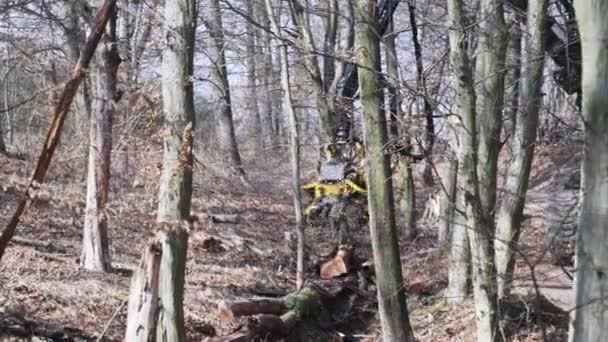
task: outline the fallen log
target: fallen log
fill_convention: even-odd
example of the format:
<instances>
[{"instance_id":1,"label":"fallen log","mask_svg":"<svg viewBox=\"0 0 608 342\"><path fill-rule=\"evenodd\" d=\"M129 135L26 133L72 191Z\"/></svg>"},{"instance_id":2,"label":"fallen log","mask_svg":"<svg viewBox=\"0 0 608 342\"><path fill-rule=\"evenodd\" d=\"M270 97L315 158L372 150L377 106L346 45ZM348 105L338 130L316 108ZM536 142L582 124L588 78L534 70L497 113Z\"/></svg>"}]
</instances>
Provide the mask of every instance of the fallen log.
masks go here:
<instances>
[{"instance_id":1,"label":"fallen log","mask_svg":"<svg viewBox=\"0 0 608 342\"><path fill-rule=\"evenodd\" d=\"M37 247L44 248L48 248L52 247L52 243L49 241L35 240L19 237L13 237L12 242L23 245Z\"/></svg>"},{"instance_id":2,"label":"fallen log","mask_svg":"<svg viewBox=\"0 0 608 342\"><path fill-rule=\"evenodd\" d=\"M239 219L238 215L234 214L209 214L209 216L213 223L218 223L237 224L239 220Z\"/></svg>"},{"instance_id":3,"label":"fallen log","mask_svg":"<svg viewBox=\"0 0 608 342\"><path fill-rule=\"evenodd\" d=\"M218 317L223 322L231 322L235 317L248 316L246 324L230 335L208 339L209 342L227 342L250 341L257 339L268 339L272 340L286 337L291 334L299 321L319 318L324 309L320 292L310 288L305 288L300 291L281 298L270 298L243 300L231 302L223 301L218 304Z\"/></svg>"},{"instance_id":4,"label":"fallen log","mask_svg":"<svg viewBox=\"0 0 608 342\"><path fill-rule=\"evenodd\" d=\"M285 299L279 298L264 298L258 299L243 300L231 302L227 301L221 301L218 305L218 317L222 322L227 323L232 322L235 317L246 316L258 314L270 314L279 315L285 313L288 309Z\"/></svg>"}]
</instances>

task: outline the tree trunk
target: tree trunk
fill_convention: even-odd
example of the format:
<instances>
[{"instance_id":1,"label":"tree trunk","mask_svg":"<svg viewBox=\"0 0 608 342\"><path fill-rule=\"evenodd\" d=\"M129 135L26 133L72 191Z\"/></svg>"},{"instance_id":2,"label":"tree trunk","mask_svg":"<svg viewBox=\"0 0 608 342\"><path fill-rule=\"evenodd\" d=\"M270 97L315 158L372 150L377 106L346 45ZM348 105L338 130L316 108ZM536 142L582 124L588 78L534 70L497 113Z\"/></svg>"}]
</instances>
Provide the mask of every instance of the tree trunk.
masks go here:
<instances>
[{"instance_id":1,"label":"tree trunk","mask_svg":"<svg viewBox=\"0 0 608 342\"><path fill-rule=\"evenodd\" d=\"M96 94L93 112L90 119L90 143L89 148L86 205L82 251L80 263L85 269L103 272L108 272L112 269L109 251L108 230L108 219L105 207L108 201L112 140L112 123L116 108L117 74L120 61L116 44L116 27L117 17L115 12L110 21L102 43L98 48L96 53L95 68Z\"/></svg>"},{"instance_id":2,"label":"tree trunk","mask_svg":"<svg viewBox=\"0 0 608 342\"><path fill-rule=\"evenodd\" d=\"M492 154L486 144L495 142L489 138L487 129L494 113L485 113L480 119L480 125L484 127L483 141L478 144L477 127L477 116L475 104L476 95L473 86L472 64L467 53L471 40L471 32L466 31L468 26L465 17L463 0L449 0L448 11L452 29L449 33L451 61L458 80L457 93L457 102L460 109L461 122L459 138L462 142L459 153L460 174L464 177L463 193L466 210L466 222L471 252L473 287L478 342L500 341L502 336L498 330L498 309L493 243L493 223L483 206L491 201L492 189L487 189L488 184L481 182L477 173L479 145L484 145L483 161L491 163ZM488 15L495 10L501 13L496 17L501 17L502 9L498 3L489 12L487 1L482 0L482 7ZM496 84L487 80L484 89L502 92L502 88L498 89ZM501 64L491 58L486 58L490 70ZM488 169L492 167L487 165L483 169L485 176L491 176ZM496 102L488 100L488 108L493 109ZM485 45L491 41L485 37ZM485 178L491 184L492 177ZM484 196L480 192L480 188L484 189ZM483 17L488 21L490 17Z\"/></svg>"},{"instance_id":3,"label":"tree trunk","mask_svg":"<svg viewBox=\"0 0 608 342\"><path fill-rule=\"evenodd\" d=\"M299 131L298 122L293 103L290 82L287 45L283 43L279 48L279 53L281 72L281 86L283 93L283 106L287 113L290 126L290 142L292 173L292 188L296 222L297 250L296 287L298 291L303 288L304 282L304 229L302 217L302 201L300 179L300 154ZM268 15L274 35L281 39L282 35L273 12L271 0L265 0Z\"/></svg>"},{"instance_id":4,"label":"tree trunk","mask_svg":"<svg viewBox=\"0 0 608 342\"><path fill-rule=\"evenodd\" d=\"M227 158L228 163L235 168L239 176L244 179L245 173L236 141L233 119L232 104L226 64L223 28L222 19L219 0L209 0L204 16L204 22L209 32L211 40L207 48L207 54L212 65L210 79L213 85L214 103L216 103L218 109L216 117L219 142L221 149L222 156Z\"/></svg>"},{"instance_id":5,"label":"tree trunk","mask_svg":"<svg viewBox=\"0 0 608 342\"><path fill-rule=\"evenodd\" d=\"M414 0L408 3L409 18L412 34L412 38L416 63L417 81L417 88L418 96L422 97L423 103L424 113L426 121L425 134L425 154L426 158L425 167L423 173L423 180L426 185L433 185L433 169L431 157L435 139L435 133L433 111L429 98L426 86L426 78L424 74L424 69L421 44L420 44L418 36L418 27L416 21L416 8Z\"/></svg>"},{"instance_id":6,"label":"tree trunk","mask_svg":"<svg viewBox=\"0 0 608 342\"><path fill-rule=\"evenodd\" d=\"M368 202L370 214L370 227L378 293L379 313L383 335L383 340L387 342L412 341L413 337L409 321L402 275L394 213L394 207L389 156L383 152L388 139L386 119L382 103L382 89L378 83L378 74L380 70L380 42L376 30L378 26L378 15L376 2L371 0L359 0L356 16L356 42L357 60L359 64L358 79L361 91L361 99L364 118L364 129L367 159Z\"/></svg>"},{"instance_id":7,"label":"tree trunk","mask_svg":"<svg viewBox=\"0 0 608 342\"><path fill-rule=\"evenodd\" d=\"M488 222L493 222L496 199L496 189L498 153L501 147L502 113L504 102L504 77L506 70L505 65L508 40L504 16L503 2L499 0L480 0L480 37L477 49L478 53L476 59L476 75L479 79L480 87L477 99L478 111L477 119L478 131L478 160L477 169L480 186L480 192L483 214L488 217Z\"/></svg>"},{"instance_id":8,"label":"tree trunk","mask_svg":"<svg viewBox=\"0 0 608 342\"><path fill-rule=\"evenodd\" d=\"M247 25L246 47L247 57L246 61L247 69L247 78L248 96L249 100L247 106L248 111L250 115L250 120L253 120L253 139L257 151L262 151L264 148L264 137L262 127L262 123L260 114L258 101L257 80L259 73L257 68L256 45L259 39L255 26L249 22ZM251 1L246 1L247 11L247 15L251 18L255 18L255 4Z\"/></svg>"},{"instance_id":9,"label":"tree trunk","mask_svg":"<svg viewBox=\"0 0 608 342\"><path fill-rule=\"evenodd\" d=\"M440 181L442 182L442 187L440 190L440 212L438 232L438 244L443 251L445 251L449 245L449 238L452 231L455 213L456 194L458 174L458 160L455 156L450 155L449 160L449 164L444 175Z\"/></svg>"},{"instance_id":10,"label":"tree trunk","mask_svg":"<svg viewBox=\"0 0 608 342\"><path fill-rule=\"evenodd\" d=\"M298 28L301 45L300 49L305 52L305 61L307 70L311 78L315 90L320 119L321 137L329 138L333 137L334 131L338 124L342 121L341 114L335 111L334 98L324 90L324 82L316 53L316 49L310 25L308 13L308 0L289 0L292 16ZM326 83L331 81L325 80Z\"/></svg>"},{"instance_id":11,"label":"tree trunk","mask_svg":"<svg viewBox=\"0 0 608 342\"><path fill-rule=\"evenodd\" d=\"M514 136L515 134L519 104L520 88L519 84L521 76L522 62L522 41L521 18L519 13L511 13L509 21L509 40L507 62L508 71L506 77L506 86L508 102L505 111L506 117L504 121L503 128L505 132L505 138Z\"/></svg>"},{"instance_id":12,"label":"tree trunk","mask_svg":"<svg viewBox=\"0 0 608 342\"><path fill-rule=\"evenodd\" d=\"M195 1L189 0L168 1L165 6L166 34L166 46L163 52L162 77L162 90L165 119L164 125L166 133L164 140L163 161L159 187L159 202L157 214L157 227L146 245L140 265L133 278L127 320L127 328L125 340L146 342L149 338L159 341L185 341L185 334L183 304L183 294L189 225L185 220L189 220L192 191L192 169L193 163L192 146L194 126L194 109L192 79L193 73L193 58L196 17Z\"/></svg>"},{"instance_id":13,"label":"tree trunk","mask_svg":"<svg viewBox=\"0 0 608 342\"><path fill-rule=\"evenodd\" d=\"M526 57L521 84L521 103L523 107L518 113L516 124L515 135L512 140L513 159L509 164L502 204L498 211L496 238L495 242L498 289L498 294L501 299L506 293L511 282L515 258L515 253L520 232L523 212L534 151L540 106L542 102L541 90L543 82L545 27L545 23L547 12L547 0L528 0Z\"/></svg>"},{"instance_id":14,"label":"tree trunk","mask_svg":"<svg viewBox=\"0 0 608 342\"><path fill-rule=\"evenodd\" d=\"M582 44L583 64L583 115L585 123L585 147L583 165L584 190L577 243L576 304L577 311L574 323L574 341L580 342L603 341L608 327L608 317L605 313L606 303L605 295L608 291L608 282L606 278L608 271L608 176L608 119L605 110L608 106L608 23L605 16L608 11L608 1L602 0L578 1L574 3L577 15Z\"/></svg>"},{"instance_id":15,"label":"tree trunk","mask_svg":"<svg viewBox=\"0 0 608 342\"><path fill-rule=\"evenodd\" d=\"M464 190L464 181L463 177L457 177L457 184L454 197L455 203L453 221L450 225L449 240L449 257L448 284L446 295L449 303L460 303L465 300L470 291L471 256L466 219L463 214L465 209Z\"/></svg>"},{"instance_id":16,"label":"tree trunk","mask_svg":"<svg viewBox=\"0 0 608 342\"><path fill-rule=\"evenodd\" d=\"M403 119L403 114L400 108L401 104L401 100L399 84L401 79L399 73L395 36L393 29L393 24L389 23L386 36L384 37L387 74L389 78L388 82L389 116L391 119L391 130L395 140L405 140L404 145L409 145L410 140L408 127L398 122ZM399 208L403 218L403 226L402 233L405 238L410 239L416 235L416 210L415 206L416 200L413 173L410 157L404 153L399 155L399 177L402 181L401 192L401 198L399 202Z\"/></svg>"},{"instance_id":17,"label":"tree trunk","mask_svg":"<svg viewBox=\"0 0 608 342\"><path fill-rule=\"evenodd\" d=\"M278 136L278 129L274 126L278 120L278 115L275 115L274 106L275 91L274 90L273 52L271 42L271 34L265 30L260 31L260 42L258 50L257 63L258 64L257 71L260 75L263 84L262 91L264 95L264 99L262 104L261 115L262 133L264 137L266 145L272 148L279 145ZM257 20L265 27L270 27L270 22L266 12L265 5L262 3L255 7Z\"/></svg>"}]
</instances>

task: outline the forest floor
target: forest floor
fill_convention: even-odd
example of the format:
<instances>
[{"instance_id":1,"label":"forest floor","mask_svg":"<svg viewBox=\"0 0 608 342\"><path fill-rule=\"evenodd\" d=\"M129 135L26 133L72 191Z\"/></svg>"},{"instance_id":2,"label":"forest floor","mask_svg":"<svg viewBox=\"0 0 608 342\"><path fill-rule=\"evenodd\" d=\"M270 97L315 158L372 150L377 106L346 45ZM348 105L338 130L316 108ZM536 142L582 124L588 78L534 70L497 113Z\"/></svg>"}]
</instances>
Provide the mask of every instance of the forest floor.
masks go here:
<instances>
[{"instance_id":1,"label":"forest floor","mask_svg":"<svg viewBox=\"0 0 608 342\"><path fill-rule=\"evenodd\" d=\"M144 177L137 188L127 184L114 184L109 209L112 264L122 272L102 274L82 270L75 262L81 249L85 183L54 167L48 179L46 191L25 216L18 228L17 237L49 242L42 246L29 246L23 243L12 243L0 264L0 335L18 321L32 329L43 327L61 329L86 340L121 341L125 330L126 306L130 282L129 269L134 269L138 263L148 224L154 221L156 204L155 175ZM204 219L196 224L189 243L184 305L188 341L203 341L206 337L231 333L240 321L228 326L217 319L217 303L221 300L253 297L264 293L286 293L295 289L295 258L292 232L294 223L287 158L273 153L249 168L250 189L243 188L220 171L222 167L196 164L192 212L202 217L209 213L238 214L238 224L220 224ZM443 294L447 281L447 265L436 246L436 232L433 222L420 221L418 237L412 241L400 241L404 279L412 324L418 341L474 341L473 305L471 298L455 306L448 305ZM542 341L541 332L545 328L548 341L566 341L567 315L543 301L535 300L534 289L525 273L530 269L520 260L516 269L520 279L507 307L512 341ZM18 202L31 169L31 163L0 155L0 229L5 227ZM327 231L317 227L306 227L307 247L312 258L327 254L335 247ZM540 258L541 262L535 270L539 286L571 287L559 269ZM544 227L529 223L522 236L522 256L542 252ZM374 319L348 325L349 331L332 331L350 335L361 341L376 341L379 333L378 321ZM241 248L203 248L202 235L236 236L242 241ZM367 227L360 227L357 233L357 255L364 260L372 256ZM431 189L418 185L418 206L421 212ZM571 291L563 289L553 293L566 309ZM560 155L559 151L539 152L539 163L550 162L550 156ZM308 269L309 281L317 281L314 270ZM554 290L540 291L553 302L550 293ZM312 172L305 172L304 179L311 180ZM370 303L376 294L370 293ZM537 171L533 176L543 177Z\"/></svg>"}]
</instances>

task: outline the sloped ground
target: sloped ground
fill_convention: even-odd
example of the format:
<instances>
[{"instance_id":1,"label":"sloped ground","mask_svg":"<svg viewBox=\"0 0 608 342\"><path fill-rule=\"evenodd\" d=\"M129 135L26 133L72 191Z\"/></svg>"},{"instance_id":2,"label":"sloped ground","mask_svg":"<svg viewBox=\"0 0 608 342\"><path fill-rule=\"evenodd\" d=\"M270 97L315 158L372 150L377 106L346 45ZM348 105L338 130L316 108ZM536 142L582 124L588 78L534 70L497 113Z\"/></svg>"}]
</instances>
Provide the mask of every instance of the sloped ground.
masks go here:
<instances>
[{"instance_id":1,"label":"sloped ground","mask_svg":"<svg viewBox=\"0 0 608 342\"><path fill-rule=\"evenodd\" d=\"M274 153L251 165L250 178L252 189L245 189L221 173L221 167L201 163L196 166L193 212L197 214L218 213L239 214L239 224L219 224L202 220L191 234L188 256L185 295L185 310L188 341L202 341L207 335L230 333L236 326L224 326L216 319L216 304L221 299L245 298L271 292L289 292L295 288L293 246L289 236L294 224L292 210L287 156ZM129 273L99 274L81 270L73 262L80 254L84 184L64 176L58 167L51 176L48 189L52 199L39 201L24 218L18 229L17 236L51 242L48 248L26 246L19 244L11 245L0 265L0 333L3 318L21 317L32 321L33 325L47 324L54 327L75 329L94 340L102 336L101 341L122 341L126 319L126 303L130 282ZM404 284L409 294L408 303L413 326L419 341L474 341L473 305L469 299L457 307L447 306L441 293L447 282L447 266L436 249L433 223L422 220L419 225L421 232L414 242L401 241L401 253L404 266ZM114 265L122 269L133 269L138 262L147 224L154 221L156 204L155 174L147 174L140 178L142 187L118 186L111 196L113 200L109 207L110 221L111 251ZM514 341L537 341L541 333L536 317L540 317L553 341L563 341L564 322L542 314L536 316L530 308L531 299L521 295L514 300L512 326L515 331ZM0 156L0 228L5 226L17 203L22 188L31 167L28 163ZM201 245L200 232L235 235L248 240L251 248L206 250ZM325 254L334 247L327 232L310 226L307 230L307 246L313 259ZM338 332L356 334L358 340L375 341L379 331L378 323L374 320ZM357 232L359 257L368 259L371 254L366 226ZM534 250L541 230L528 228L523 238L525 247ZM419 206L422 210L429 189L419 188ZM48 255L61 257L63 261L50 259ZM305 171L304 178L309 180L311 172Z\"/></svg>"}]
</instances>

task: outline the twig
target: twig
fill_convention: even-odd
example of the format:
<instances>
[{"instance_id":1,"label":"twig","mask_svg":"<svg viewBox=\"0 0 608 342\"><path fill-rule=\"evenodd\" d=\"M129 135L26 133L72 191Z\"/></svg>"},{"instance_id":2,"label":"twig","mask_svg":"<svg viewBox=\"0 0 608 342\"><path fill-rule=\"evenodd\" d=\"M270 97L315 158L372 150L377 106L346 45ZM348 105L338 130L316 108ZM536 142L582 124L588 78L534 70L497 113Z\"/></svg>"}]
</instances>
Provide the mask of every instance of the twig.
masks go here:
<instances>
[{"instance_id":1,"label":"twig","mask_svg":"<svg viewBox=\"0 0 608 342\"><path fill-rule=\"evenodd\" d=\"M127 302L127 299L124 299L119 306L115 311L109 320L104 327L104 329L96 341L98 342L102 341L102 339L105 334L108 330L112 322L113 322L117 315L122 309Z\"/></svg>"}]
</instances>

